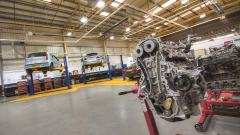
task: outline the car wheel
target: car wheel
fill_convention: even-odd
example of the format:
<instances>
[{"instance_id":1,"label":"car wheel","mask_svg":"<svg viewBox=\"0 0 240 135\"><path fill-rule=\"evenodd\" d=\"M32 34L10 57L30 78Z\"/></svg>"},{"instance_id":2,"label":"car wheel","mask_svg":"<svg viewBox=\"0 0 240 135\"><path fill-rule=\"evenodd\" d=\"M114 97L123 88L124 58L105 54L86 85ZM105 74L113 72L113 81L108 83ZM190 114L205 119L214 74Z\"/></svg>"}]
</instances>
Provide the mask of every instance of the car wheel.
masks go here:
<instances>
[{"instance_id":1,"label":"car wheel","mask_svg":"<svg viewBox=\"0 0 240 135\"><path fill-rule=\"evenodd\" d=\"M53 63L51 63L49 68L51 71L54 67Z\"/></svg>"}]
</instances>

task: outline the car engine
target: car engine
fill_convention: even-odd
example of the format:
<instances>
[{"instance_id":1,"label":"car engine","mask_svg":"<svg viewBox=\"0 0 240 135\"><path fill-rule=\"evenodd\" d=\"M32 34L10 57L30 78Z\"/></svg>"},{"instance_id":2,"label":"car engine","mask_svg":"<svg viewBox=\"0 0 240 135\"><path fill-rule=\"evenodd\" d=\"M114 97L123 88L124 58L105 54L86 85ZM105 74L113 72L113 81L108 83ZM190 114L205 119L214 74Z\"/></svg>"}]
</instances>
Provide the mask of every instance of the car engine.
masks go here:
<instances>
[{"instance_id":1,"label":"car engine","mask_svg":"<svg viewBox=\"0 0 240 135\"><path fill-rule=\"evenodd\" d=\"M232 45L225 46L218 48L211 48L210 50L210 54L198 58L198 66L202 68L202 73L207 83L207 89L212 91L217 90L239 90L240 88L240 46L232 44Z\"/></svg>"},{"instance_id":2,"label":"car engine","mask_svg":"<svg viewBox=\"0 0 240 135\"><path fill-rule=\"evenodd\" d=\"M186 50L187 47L189 50L189 45L181 44L176 44L172 42L163 42L158 38L146 38L140 42L137 46L136 51L136 59L138 66L141 70L141 77L139 83L141 91L140 93L140 97L148 99L152 105L153 111L157 113L160 117L169 121L177 121L186 119L190 117L193 113L193 109L194 105L199 102L199 98L205 89L205 82L203 77L200 73L201 71L197 69L191 60L189 59L190 57Z\"/></svg>"}]
</instances>

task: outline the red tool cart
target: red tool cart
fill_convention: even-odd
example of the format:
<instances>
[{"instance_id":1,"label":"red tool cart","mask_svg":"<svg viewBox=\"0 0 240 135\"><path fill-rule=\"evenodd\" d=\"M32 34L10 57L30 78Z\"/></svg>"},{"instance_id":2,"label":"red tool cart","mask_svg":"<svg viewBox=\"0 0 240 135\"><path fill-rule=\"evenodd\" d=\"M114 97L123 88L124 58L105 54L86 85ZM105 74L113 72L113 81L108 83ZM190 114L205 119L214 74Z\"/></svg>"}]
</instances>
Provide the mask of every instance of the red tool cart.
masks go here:
<instances>
[{"instance_id":1,"label":"red tool cart","mask_svg":"<svg viewBox=\"0 0 240 135\"><path fill-rule=\"evenodd\" d=\"M207 130L208 123L210 122L212 116L215 115L223 115L227 116L240 117L240 90L223 90L219 91L208 91L207 94L206 98L201 102L201 115L198 122L195 126L195 129L200 132L203 132Z\"/></svg>"},{"instance_id":2,"label":"red tool cart","mask_svg":"<svg viewBox=\"0 0 240 135\"><path fill-rule=\"evenodd\" d=\"M48 90L53 89L53 83L51 78L44 78L44 84L45 90Z\"/></svg>"},{"instance_id":3,"label":"red tool cart","mask_svg":"<svg viewBox=\"0 0 240 135\"><path fill-rule=\"evenodd\" d=\"M28 92L28 90L27 81L20 81L18 82L17 83L17 89L18 95L21 95L29 93Z\"/></svg>"},{"instance_id":4,"label":"red tool cart","mask_svg":"<svg viewBox=\"0 0 240 135\"><path fill-rule=\"evenodd\" d=\"M33 80L34 90L34 92L38 92L41 91L41 84L39 80Z\"/></svg>"}]
</instances>

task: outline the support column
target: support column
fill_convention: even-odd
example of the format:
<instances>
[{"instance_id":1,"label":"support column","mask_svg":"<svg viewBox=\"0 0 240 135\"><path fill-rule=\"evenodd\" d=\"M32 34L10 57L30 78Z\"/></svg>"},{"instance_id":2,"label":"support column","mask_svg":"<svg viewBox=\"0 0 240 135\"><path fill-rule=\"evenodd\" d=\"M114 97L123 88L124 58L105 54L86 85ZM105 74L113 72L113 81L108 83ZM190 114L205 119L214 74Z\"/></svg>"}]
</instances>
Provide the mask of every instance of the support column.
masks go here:
<instances>
[{"instance_id":1,"label":"support column","mask_svg":"<svg viewBox=\"0 0 240 135\"><path fill-rule=\"evenodd\" d=\"M69 64L68 62L68 58L67 45L65 37L64 38L64 47L63 45L64 51L64 64L66 76L65 80L67 85L68 89L71 89L71 82L68 68Z\"/></svg>"},{"instance_id":2,"label":"support column","mask_svg":"<svg viewBox=\"0 0 240 135\"><path fill-rule=\"evenodd\" d=\"M124 72L125 67L124 66L123 59L122 55L120 55L121 65L122 70L121 68L122 72L122 74L123 80L127 80L126 79Z\"/></svg>"},{"instance_id":3,"label":"support column","mask_svg":"<svg viewBox=\"0 0 240 135\"><path fill-rule=\"evenodd\" d=\"M27 80L28 79L29 92L28 90L29 95L34 95L35 91L34 90L33 77L32 73L33 75L32 71L28 76Z\"/></svg>"},{"instance_id":4,"label":"support column","mask_svg":"<svg viewBox=\"0 0 240 135\"><path fill-rule=\"evenodd\" d=\"M109 79L112 80L112 74L110 62L109 55L107 55L107 61L108 69Z\"/></svg>"},{"instance_id":5,"label":"support column","mask_svg":"<svg viewBox=\"0 0 240 135\"><path fill-rule=\"evenodd\" d=\"M3 72L4 68L3 70L3 64L2 51L2 45L0 40L0 80L1 78L0 82L1 80L2 90L2 95L5 96L4 89L4 83L3 76Z\"/></svg>"}]
</instances>

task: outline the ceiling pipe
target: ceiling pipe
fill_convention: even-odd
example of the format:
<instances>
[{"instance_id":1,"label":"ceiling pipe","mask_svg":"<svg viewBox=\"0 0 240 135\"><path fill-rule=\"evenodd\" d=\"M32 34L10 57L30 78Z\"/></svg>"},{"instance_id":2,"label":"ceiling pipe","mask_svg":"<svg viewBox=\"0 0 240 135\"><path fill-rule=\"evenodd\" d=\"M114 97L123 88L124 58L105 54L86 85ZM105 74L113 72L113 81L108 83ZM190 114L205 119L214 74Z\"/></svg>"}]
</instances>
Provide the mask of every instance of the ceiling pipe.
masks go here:
<instances>
[{"instance_id":1,"label":"ceiling pipe","mask_svg":"<svg viewBox=\"0 0 240 135\"><path fill-rule=\"evenodd\" d=\"M112 30L116 27L120 25L129 19L127 18L129 17L126 17L120 21L110 28L102 33L102 37L103 36L107 33Z\"/></svg>"},{"instance_id":2,"label":"ceiling pipe","mask_svg":"<svg viewBox=\"0 0 240 135\"><path fill-rule=\"evenodd\" d=\"M131 8L144 13L150 15L148 16L153 16L160 19L164 21L167 21L168 22L176 25L184 28L188 28L185 26L170 20L157 15L152 14L135 6L128 4L126 4L127 6Z\"/></svg>"},{"instance_id":3,"label":"ceiling pipe","mask_svg":"<svg viewBox=\"0 0 240 135\"><path fill-rule=\"evenodd\" d=\"M169 17L168 20L178 16L183 13L191 10L207 2L209 0L202 2L193 6L192 7L187 9L188 10L185 10L174 15ZM158 22L143 28L143 29L137 31L129 34L125 37L128 37L135 34L147 29L159 24L163 23L165 21L162 21ZM187 27L184 27L185 30ZM195 0L193 3L196 2Z\"/></svg>"}]
</instances>

